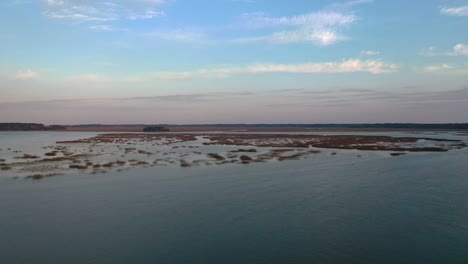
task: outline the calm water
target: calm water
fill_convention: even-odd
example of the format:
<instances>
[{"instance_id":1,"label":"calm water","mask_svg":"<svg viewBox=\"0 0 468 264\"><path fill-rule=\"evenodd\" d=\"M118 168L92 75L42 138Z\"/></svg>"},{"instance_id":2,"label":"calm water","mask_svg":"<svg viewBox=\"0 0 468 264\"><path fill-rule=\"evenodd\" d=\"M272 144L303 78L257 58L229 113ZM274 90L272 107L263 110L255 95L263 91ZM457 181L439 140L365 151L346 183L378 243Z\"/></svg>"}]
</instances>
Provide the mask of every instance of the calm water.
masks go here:
<instances>
[{"instance_id":1,"label":"calm water","mask_svg":"<svg viewBox=\"0 0 468 264\"><path fill-rule=\"evenodd\" d=\"M169 167L131 170L123 173L96 175L73 175L50 178L42 181L14 180L7 176L0 177L0 263L14 264L19 263L246 263L468 263L468 149L444 153L414 154L398 157L365 152L361 158L356 158L356 152L339 152L337 156L318 155L306 160L277 163L183 168ZM39 143L79 137L84 134L55 134L47 133L14 135L3 133L0 137L0 147L19 142Z\"/></svg>"}]
</instances>

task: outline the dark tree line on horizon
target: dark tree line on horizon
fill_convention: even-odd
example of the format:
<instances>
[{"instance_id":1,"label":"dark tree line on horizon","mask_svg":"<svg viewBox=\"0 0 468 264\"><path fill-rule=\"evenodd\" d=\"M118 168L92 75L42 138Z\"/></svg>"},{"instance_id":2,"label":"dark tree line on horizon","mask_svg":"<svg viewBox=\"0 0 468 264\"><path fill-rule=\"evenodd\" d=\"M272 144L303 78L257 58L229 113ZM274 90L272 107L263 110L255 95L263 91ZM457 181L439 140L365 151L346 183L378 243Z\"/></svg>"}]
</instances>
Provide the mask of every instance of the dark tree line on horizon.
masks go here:
<instances>
[{"instance_id":1,"label":"dark tree line on horizon","mask_svg":"<svg viewBox=\"0 0 468 264\"><path fill-rule=\"evenodd\" d=\"M0 123L0 131L32 131L53 130L62 130L66 129L66 126L57 125L53 125L47 126L43 124L39 123Z\"/></svg>"},{"instance_id":2,"label":"dark tree line on horizon","mask_svg":"<svg viewBox=\"0 0 468 264\"><path fill-rule=\"evenodd\" d=\"M112 127L163 127L167 128L174 127L210 127L233 128L298 128L325 129L329 128L334 129L430 129L453 130L468 130L468 123L441 123L437 124L423 123L381 123L359 124L195 124L179 125L159 124L155 125L139 124L116 124L112 125L94 124L68 125L53 125L49 126L39 123L0 123L0 131L21 131L44 130L63 130L67 128L78 128L95 127L99 128Z\"/></svg>"}]
</instances>

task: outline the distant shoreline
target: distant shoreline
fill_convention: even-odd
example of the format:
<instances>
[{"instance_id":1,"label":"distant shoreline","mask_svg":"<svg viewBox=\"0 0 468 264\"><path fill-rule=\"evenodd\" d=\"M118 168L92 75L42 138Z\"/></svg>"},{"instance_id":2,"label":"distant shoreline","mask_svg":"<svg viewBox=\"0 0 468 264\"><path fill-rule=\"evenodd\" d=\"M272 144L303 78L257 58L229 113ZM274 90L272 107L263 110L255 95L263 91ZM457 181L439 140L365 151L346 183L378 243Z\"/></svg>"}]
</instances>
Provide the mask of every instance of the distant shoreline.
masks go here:
<instances>
[{"instance_id":1,"label":"distant shoreline","mask_svg":"<svg viewBox=\"0 0 468 264\"><path fill-rule=\"evenodd\" d=\"M267 133L274 132L380 132L403 131L407 131L421 132L428 131L432 132L443 131L453 131L468 132L468 129L425 129L403 128L322 128L288 127L217 127L195 126L180 126L174 127L168 126L171 132L263 132ZM108 127L70 127L65 130L60 130L58 131L81 132L142 132L144 127L126 127L110 126Z\"/></svg>"},{"instance_id":2,"label":"distant shoreline","mask_svg":"<svg viewBox=\"0 0 468 264\"><path fill-rule=\"evenodd\" d=\"M468 123L427 124L397 123L383 123L379 124L209 124L177 125L155 125L167 129L171 132L361 132L415 131L413 132L424 131L429 131L433 132L440 131L449 131L468 132ZM137 124L133 125L122 124L110 125L91 124L87 125L56 125L48 126L38 123L0 123L0 131L46 131L69 132L143 132L144 128L152 125Z\"/></svg>"}]
</instances>

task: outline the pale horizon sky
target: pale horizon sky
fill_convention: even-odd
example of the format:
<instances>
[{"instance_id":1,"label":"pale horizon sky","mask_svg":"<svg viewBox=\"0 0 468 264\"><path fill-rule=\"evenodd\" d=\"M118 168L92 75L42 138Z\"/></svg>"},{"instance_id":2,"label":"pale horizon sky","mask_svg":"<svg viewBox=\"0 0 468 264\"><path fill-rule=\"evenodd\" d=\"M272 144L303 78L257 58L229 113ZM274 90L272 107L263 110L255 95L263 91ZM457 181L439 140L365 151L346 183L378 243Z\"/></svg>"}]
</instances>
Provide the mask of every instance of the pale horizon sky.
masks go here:
<instances>
[{"instance_id":1,"label":"pale horizon sky","mask_svg":"<svg viewBox=\"0 0 468 264\"><path fill-rule=\"evenodd\" d=\"M468 122L468 0L419 0L413 1L359 0L341 1L215 0L7 0L0 2L0 122L37 122L49 124L99 123L104 124L164 123L173 124L222 123L438 123Z\"/></svg>"}]
</instances>

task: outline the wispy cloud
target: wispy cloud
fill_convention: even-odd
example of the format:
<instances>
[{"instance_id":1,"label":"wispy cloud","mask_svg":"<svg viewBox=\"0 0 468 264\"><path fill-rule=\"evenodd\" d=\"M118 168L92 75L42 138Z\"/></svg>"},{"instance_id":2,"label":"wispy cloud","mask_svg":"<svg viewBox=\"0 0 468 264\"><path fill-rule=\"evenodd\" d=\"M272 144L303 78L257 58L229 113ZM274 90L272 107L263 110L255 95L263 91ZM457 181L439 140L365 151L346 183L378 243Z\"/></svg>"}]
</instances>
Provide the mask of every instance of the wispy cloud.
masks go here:
<instances>
[{"instance_id":1,"label":"wispy cloud","mask_svg":"<svg viewBox=\"0 0 468 264\"><path fill-rule=\"evenodd\" d=\"M335 91L318 91L314 93L305 93L299 97L294 101L290 103L277 103L266 105L269 107L296 108L309 108L315 106L324 107L322 106L339 107L343 106L355 108L363 107L367 108L370 104L374 107L392 108L397 109L395 105L402 107L412 107L416 105L420 106L437 105L444 103L454 104L458 107L465 104L468 100L468 88L463 89L443 91L430 91L425 90L413 91L401 90L403 91L389 91L367 90L363 92L357 91L353 91L353 89L347 89ZM406 110L401 110L402 114Z\"/></svg>"},{"instance_id":2,"label":"wispy cloud","mask_svg":"<svg viewBox=\"0 0 468 264\"><path fill-rule=\"evenodd\" d=\"M238 43L250 43L259 42L273 44L305 43L309 43L326 46L334 44L339 41L345 40L346 37L329 30L324 30L322 29L318 30L300 29L302 30L291 31L287 31L277 32L270 35L254 37L240 38L234 39L233 42Z\"/></svg>"},{"instance_id":3,"label":"wispy cloud","mask_svg":"<svg viewBox=\"0 0 468 264\"><path fill-rule=\"evenodd\" d=\"M361 50L361 55L373 56L381 54L380 53L379 51L367 50L363 50L362 52Z\"/></svg>"},{"instance_id":4,"label":"wispy cloud","mask_svg":"<svg viewBox=\"0 0 468 264\"><path fill-rule=\"evenodd\" d=\"M468 69L467 65L458 65L440 64L442 65L437 65L429 66L424 68L424 71L428 73L451 74L464 74L462 75L468 74Z\"/></svg>"},{"instance_id":5,"label":"wispy cloud","mask_svg":"<svg viewBox=\"0 0 468 264\"><path fill-rule=\"evenodd\" d=\"M90 83L103 82L110 81L111 79L110 77L100 74L82 74L84 75L80 75L69 78L74 81L83 82L92 82Z\"/></svg>"},{"instance_id":6,"label":"wispy cloud","mask_svg":"<svg viewBox=\"0 0 468 264\"><path fill-rule=\"evenodd\" d=\"M157 0L141 0L133 1L127 0L121 1L99 0L93 1L59 0L43 0L44 9L43 11L43 15L52 19L62 20L72 22L108 22L120 20L127 20L150 19L164 15L164 12L157 10L157 8L169 1Z\"/></svg>"},{"instance_id":7,"label":"wispy cloud","mask_svg":"<svg viewBox=\"0 0 468 264\"><path fill-rule=\"evenodd\" d=\"M444 7L440 9L440 12L445 15L452 16L468 16L468 6L461 6L457 7Z\"/></svg>"},{"instance_id":8,"label":"wispy cloud","mask_svg":"<svg viewBox=\"0 0 468 264\"><path fill-rule=\"evenodd\" d=\"M424 68L425 71L429 73L432 73L446 71L454 69L454 67L447 64L441 64L443 65L428 66Z\"/></svg>"},{"instance_id":9,"label":"wispy cloud","mask_svg":"<svg viewBox=\"0 0 468 264\"><path fill-rule=\"evenodd\" d=\"M40 75L38 72L28 69L26 70L17 72L14 77L15 80L29 80L38 78Z\"/></svg>"},{"instance_id":10,"label":"wispy cloud","mask_svg":"<svg viewBox=\"0 0 468 264\"><path fill-rule=\"evenodd\" d=\"M259 29L274 29L275 31L266 35L259 35L236 38L232 41L239 43L247 43L258 42L276 44L301 43L309 43L326 46L348 39L348 37L342 34L341 31L358 20L355 14L347 9L363 4L371 3L371 0L357 0L329 6L323 10L293 16L275 17L271 17L262 12L250 13L243 14L240 18L242 26L252 30Z\"/></svg>"},{"instance_id":11,"label":"wispy cloud","mask_svg":"<svg viewBox=\"0 0 468 264\"><path fill-rule=\"evenodd\" d=\"M437 47L433 46L430 47L423 50L420 54L420 55L429 57L436 56L468 56L468 44L464 44L460 43L455 45L454 45L452 49L449 51L443 51L437 52Z\"/></svg>"},{"instance_id":12,"label":"wispy cloud","mask_svg":"<svg viewBox=\"0 0 468 264\"><path fill-rule=\"evenodd\" d=\"M70 81L74 83L87 83L91 84L116 83L147 83L156 80L179 80L202 79L219 79L232 77L236 75L246 74L250 75L271 74L336 74L351 73L386 74L397 72L400 69L398 65L376 60L370 60L350 59L337 62L329 62L285 64L277 64L271 63L255 64L244 66L234 66L197 69L189 71L160 71L149 74L143 74L135 76L127 75L109 75L98 73L89 73L76 75L65 77L64 81ZM40 73L30 70L17 72L15 79L22 80L38 78Z\"/></svg>"},{"instance_id":13,"label":"wispy cloud","mask_svg":"<svg viewBox=\"0 0 468 264\"><path fill-rule=\"evenodd\" d=\"M114 30L112 26L108 25L91 25L93 26L89 26L89 30L90 29L97 31L112 31Z\"/></svg>"},{"instance_id":14,"label":"wispy cloud","mask_svg":"<svg viewBox=\"0 0 468 264\"><path fill-rule=\"evenodd\" d=\"M201 102L218 100L228 98L235 98L254 95L250 92L219 92L217 93L205 93L183 94L163 95L145 96L135 97L121 98L117 98L113 100L137 101L150 101L173 102Z\"/></svg>"},{"instance_id":15,"label":"wispy cloud","mask_svg":"<svg viewBox=\"0 0 468 264\"><path fill-rule=\"evenodd\" d=\"M225 78L237 74L257 74L280 73L311 74L316 74L323 73L327 74L348 73L358 73L358 72L374 74L379 74L392 73L398 71L398 66L395 64L390 64L375 60L368 60L364 61L357 59L345 60L347 61L337 62L313 63L291 64L259 64L243 67L233 67L206 69L192 71L178 72L158 72L153 75L157 78L173 80L182 79L205 78Z\"/></svg>"},{"instance_id":16,"label":"wispy cloud","mask_svg":"<svg viewBox=\"0 0 468 264\"><path fill-rule=\"evenodd\" d=\"M242 43L255 42L262 42L276 44L301 43L311 43L319 45L331 45L341 40L347 39L346 37L338 33L337 29L343 26L353 23L357 18L353 15L343 14L336 12L323 12L318 12L290 17L271 18L262 13L244 14L242 17L248 27L254 28L278 28L291 27L295 29L275 32L269 35L256 36L252 37L246 37L234 39L234 42Z\"/></svg>"},{"instance_id":17,"label":"wispy cloud","mask_svg":"<svg viewBox=\"0 0 468 264\"><path fill-rule=\"evenodd\" d=\"M104 22L117 20L119 16L116 12L114 5L102 4L98 4L94 3L91 5L75 5L74 2L70 3L67 3L63 1L47 0L45 10L43 11L43 15L51 19L64 20L75 22Z\"/></svg>"},{"instance_id":18,"label":"wispy cloud","mask_svg":"<svg viewBox=\"0 0 468 264\"><path fill-rule=\"evenodd\" d=\"M243 14L240 18L244 20L243 23L247 26L253 28L265 28L283 26L298 26L296 27L308 26L320 28L336 26L349 24L355 21L356 17L350 14L344 14L339 12L327 11L319 11L300 15L288 17L269 17L262 12L250 13Z\"/></svg>"},{"instance_id":19,"label":"wispy cloud","mask_svg":"<svg viewBox=\"0 0 468 264\"><path fill-rule=\"evenodd\" d=\"M345 88L342 90L321 90L309 93L298 91L275 93L268 91L252 93L204 93L164 95L164 94L135 97L80 99L56 99L0 102L0 118L7 120L24 120L24 111L31 113L27 117L28 121L56 123L70 123L70 116L74 116L73 123L154 123L154 112L158 112L157 123L247 123L292 123L335 123L402 122L460 122L466 119L468 108L468 88L462 88L446 90L408 89L387 91L375 90L362 91ZM229 119L229 115L222 115L212 109L224 110L235 109L235 119ZM372 108L372 117L361 115ZM22 108L21 112L11 110Z\"/></svg>"},{"instance_id":20,"label":"wispy cloud","mask_svg":"<svg viewBox=\"0 0 468 264\"><path fill-rule=\"evenodd\" d=\"M120 99L123 100L135 100L154 101L159 101L180 102L192 102L207 101L207 97L211 96L209 95L211 94L177 94L173 95L165 95L151 96L135 97Z\"/></svg>"},{"instance_id":21,"label":"wispy cloud","mask_svg":"<svg viewBox=\"0 0 468 264\"><path fill-rule=\"evenodd\" d=\"M157 18L155 17L165 16L165 13L161 11L157 11L150 9L149 9L141 13L131 13L128 17L128 19L133 20L148 19Z\"/></svg>"},{"instance_id":22,"label":"wispy cloud","mask_svg":"<svg viewBox=\"0 0 468 264\"><path fill-rule=\"evenodd\" d=\"M398 70L398 66L394 64L387 64L381 61L369 60L364 61L357 59L353 59L340 62L312 63L298 64L267 64L248 67L248 72L251 73L345 73L362 72L374 74L392 73Z\"/></svg>"}]
</instances>

